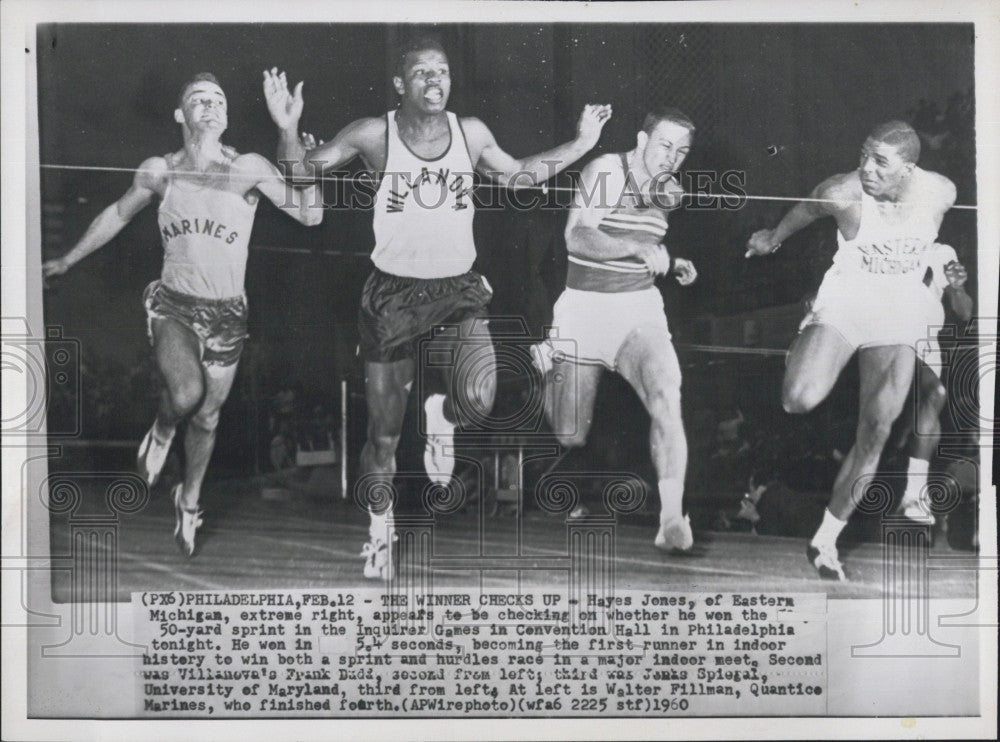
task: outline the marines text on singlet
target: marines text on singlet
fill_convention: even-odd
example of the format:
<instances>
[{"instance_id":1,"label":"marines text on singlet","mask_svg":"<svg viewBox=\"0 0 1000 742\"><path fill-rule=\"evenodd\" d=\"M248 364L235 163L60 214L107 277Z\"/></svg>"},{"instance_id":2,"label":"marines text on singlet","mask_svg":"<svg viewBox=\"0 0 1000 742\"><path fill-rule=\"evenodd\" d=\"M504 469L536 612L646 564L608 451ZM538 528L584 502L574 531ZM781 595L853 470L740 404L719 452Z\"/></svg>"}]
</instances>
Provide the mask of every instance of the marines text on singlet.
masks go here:
<instances>
[{"instance_id":1,"label":"marines text on singlet","mask_svg":"<svg viewBox=\"0 0 1000 742\"><path fill-rule=\"evenodd\" d=\"M166 190L158 210L158 222L165 253L161 280L167 288L187 295L215 299L235 297L243 294L249 240L253 224L256 202L250 204L242 194L177 176L173 171L177 164L173 155L166 155L170 173ZM211 175L216 184L229 178L228 168L224 173Z\"/></svg>"},{"instance_id":2,"label":"marines text on singlet","mask_svg":"<svg viewBox=\"0 0 1000 742\"><path fill-rule=\"evenodd\" d=\"M881 213L874 198L862 192L859 230L855 238L848 241L838 230L838 250L834 257L833 269L839 273L874 277L881 276L889 277L913 274L920 269L924 252L935 241L938 229L927 210L908 205L909 213L896 221L889 220Z\"/></svg>"},{"instance_id":3,"label":"marines text on singlet","mask_svg":"<svg viewBox=\"0 0 1000 742\"><path fill-rule=\"evenodd\" d=\"M568 257L567 288L608 293L635 291L646 289L653 285L654 278L640 258L632 256L605 260L579 257L570 253ZM643 203L635 188L627 187L631 182L626 155L619 154L626 179L626 186L617 206L613 211L602 218L596 229L612 237L622 237L655 245L661 242L667 231L667 214L663 209Z\"/></svg>"},{"instance_id":4,"label":"marines text on singlet","mask_svg":"<svg viewBox=\"0 0 1000 742\"><path fill-rule=\"evenodd\" d=\"M376 243L372 256L373 263L381 270L392 275L420 278L442 278L463 274L471 268L476 256L472 229L474 209L471 199L473 168L465 138L455 113L446 112L451 136L448 148L439 158L428 160L415 155L400 138L394 110L387 113L387 152L386 167L377 192L373 222Z\"/></svg>"}]
</instances>

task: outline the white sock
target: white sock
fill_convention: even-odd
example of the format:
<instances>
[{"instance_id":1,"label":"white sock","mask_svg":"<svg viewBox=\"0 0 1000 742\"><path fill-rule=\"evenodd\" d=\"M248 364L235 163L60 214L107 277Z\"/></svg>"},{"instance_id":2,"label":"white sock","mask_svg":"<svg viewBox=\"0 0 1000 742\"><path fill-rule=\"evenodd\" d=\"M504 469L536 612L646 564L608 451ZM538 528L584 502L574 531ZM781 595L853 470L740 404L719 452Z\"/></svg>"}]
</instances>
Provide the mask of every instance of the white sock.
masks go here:
<instances>
[{"instance_id":1,"label":"white sock","mask_svg":"<svg viewBox=\"0 0 1000 742\"><path fill-rule=\"evenodd\" d=\"M676 478L667 478L658 480L658 487L661 504L660 524L682 518L682 504L684 488L684 480Z\"/></svg>"},{"instance_id":2,"label":"white sock","mask_svg":"<svg viewBox=\"0 0 1000 742\"><path fill-rule=\"evenodd\" d=\"M392 511L388 509L381 513L370 511L370 520L369 534L371 538L384 541L392 531L393 522L392 521Z\"/></svg>"},{"instance_id":3,"label":"white sock","mask_svg":"<svg viewBox=\"0 0 1000 742\"><path fill-rule=\"evenodd\" d=\"M829 509L825 509L823 520L818 529L811 542L812 546L826 545L835 546L838 538L843 529L847 525L847 521L842 521L831 513Z\"/></svg>"},{"instance_id":4,"label":"white sock","mask_svg":"<svg viewBox=\"0 0 1000 742\"><path fill-rule=\"evenodd\" d=\"M903 499L903 504L912 504L918 502L921 494L927 485L929 466L929 461L911 457L909 461L908 469L907 484Z\"/></svg>"}]
</instances>

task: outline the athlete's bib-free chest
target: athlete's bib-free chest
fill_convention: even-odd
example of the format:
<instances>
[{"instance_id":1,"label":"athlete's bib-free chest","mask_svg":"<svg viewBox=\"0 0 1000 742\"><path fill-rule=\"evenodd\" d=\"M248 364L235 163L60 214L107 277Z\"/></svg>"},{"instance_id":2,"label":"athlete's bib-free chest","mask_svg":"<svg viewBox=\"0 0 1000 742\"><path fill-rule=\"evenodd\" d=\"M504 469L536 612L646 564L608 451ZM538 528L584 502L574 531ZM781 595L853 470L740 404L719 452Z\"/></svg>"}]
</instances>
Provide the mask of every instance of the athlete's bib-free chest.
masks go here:
<instances>
[{"instance_id":1,"label":"athlete's bib-free chest","mask_svg":"<svg viewBox=\"0 0 1000 742\"><path fill-rule=\"evenodd\" d=\"M164 251L163 281L171 289L187 294L207 298L228 298L243 294L248 245L254 221L256 202L250 204L242 194L219 187L218 180L197 180L171 176L158 210L158 224Z\"/></svg>"},{"instance_id":2,"label":"athlete's bib-free chest","mask_svg":"<svg viewBox=\"0 0 1000 742\"><path fill-rule=\"evenodd\" d=\"M867 194L862 194L857 235L849 241L838 231L838 250L833 261L840 271L851 271L873 276L905 275L919 270L924 253L937 238L937 226L926 208L914 203L883 205Z\"/></svg>"},{"instance_id":3,"label":"athlete's bib-free chest","mask_svg":"<svg viewBox=\"0 0 1000 742\"><path fill-rule=\"evenodd\" d=\"M473 166L461 127L455 114L447 112L449 138L446 148L438 141L419 148L420 152L442 152L431 160L422 157L403 141L396 126L395 111L387 114L387 145L386 166L376 194L373 221L376 244L371 258L377 267L387 273L415 278L440 278L462 274L470 269L476 257L472 228L474 210L471 197L474 180Z\"/></svg>"}]
</instances>

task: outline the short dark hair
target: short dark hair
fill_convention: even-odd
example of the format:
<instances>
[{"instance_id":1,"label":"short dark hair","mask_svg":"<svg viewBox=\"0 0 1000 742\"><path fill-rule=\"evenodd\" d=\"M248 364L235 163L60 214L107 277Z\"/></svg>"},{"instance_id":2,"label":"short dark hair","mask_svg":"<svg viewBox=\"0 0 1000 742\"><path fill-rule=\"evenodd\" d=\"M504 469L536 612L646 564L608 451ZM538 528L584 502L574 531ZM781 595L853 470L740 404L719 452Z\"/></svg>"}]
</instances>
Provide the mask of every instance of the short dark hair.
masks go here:
<instances>
[{"instance_id":1,"label":"short dark hair","mask_svg":"<svg viewBox=\"0 0 1000 742\"><path fill-rule=\"evenodd\" d=\"M912 126L905 121L894 120L877 125L867 137L871 140L888 144L896 148L900 156L906 161L915 163L919 160L921 149L920 138Z\"/></svg>"},{"instance_id":2,"label":"short dark hair","mask_svg":"<svg viewBox=\"0 0 1000 742\"><path fill-rule=\"evenodd\" d=\"M439 52L447 58L448 55L442 43L437 37L430 35L423 35L414 37L399 46L397 52L395 69L394 74L399 77L403 76L408 55L422 51L433 50Z\"/></svg>"},{"instance_id":3,"label":"short dark hair","mask_svg":"<svg viewBox=\"0 0 1000 742\"><path fill-rule=\"evenodd\" d=\"M184 99L186 93L189 87L199 82L210 82L221 88L221 84L218 79L214 74L206 72L201 72L195 74L182 85L178 98L178 107L183 107Z\"/></svg>"},{"instance_id":4,"label":"short dark hair","mask_svg":"<svg viewBox=\"0 0 1000 742\"><path fill-rule=\"evenodd\" d=\"M659 106L650 110L645 117L642 125L642 129L648 136L661 122L668 121L674 123L685 128L693 134L696 128L691 119L684 113L675 107L669 106Z\"/></svg>"}]
</instances>

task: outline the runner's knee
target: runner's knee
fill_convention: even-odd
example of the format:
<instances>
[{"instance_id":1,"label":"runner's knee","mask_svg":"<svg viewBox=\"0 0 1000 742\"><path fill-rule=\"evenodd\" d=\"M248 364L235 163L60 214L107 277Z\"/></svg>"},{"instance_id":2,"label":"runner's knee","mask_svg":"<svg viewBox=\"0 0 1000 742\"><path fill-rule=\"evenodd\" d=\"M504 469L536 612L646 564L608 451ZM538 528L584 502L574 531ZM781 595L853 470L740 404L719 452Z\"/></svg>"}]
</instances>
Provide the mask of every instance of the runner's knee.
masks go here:
<instances>
[{"instance_id":1,"label":"runner's knee","mask_svg":"<svg viewBox=\"0 0 1000 742\"><path fill-rule=\"evenodd\" d=\"M786 379L783 385L782 394L782 405L786 412L793 414L801 414L808 413L822 402L826 393L825 388L808 379L800 379L790 380Z\"/></svg>"},{"instance_id":2,"label":"runner's knee","mask_svg":"<svg viewBox=\"0 0 1000 742\"><path fill-rule=\"evenodd\" d=\"M168 389L169 400L174 412L179 416L186 416L195 410L201 402L204 394L204 388L200 380L187 380Z\"/></svg>"},{"instance_id":3,"label":"runner's knee","mask_svg":"<svg viewBox=\"0 0 1000 742\"><path fill-rule=\"evenodd\" d=\"M217 429L220 416L220 409L209 410L201 409L191 417L189 424L207 433L212 433Z\"/></svg>"},{"instance_id":4,"label":"runner's knee","mask_svg":"<svg viewBox=\"0 0 1000 742\"><path fill-rule=\"evenodd\" d=\"M376 455L379 459L394 456L399 444L401 436L398 434L390 434L370 432L368 440L375 451Z\"/></svg>"}]
</instances>

